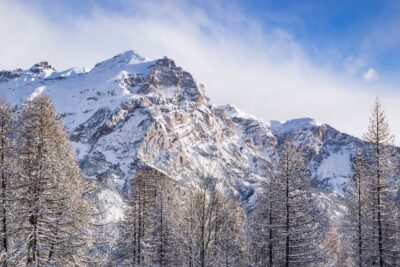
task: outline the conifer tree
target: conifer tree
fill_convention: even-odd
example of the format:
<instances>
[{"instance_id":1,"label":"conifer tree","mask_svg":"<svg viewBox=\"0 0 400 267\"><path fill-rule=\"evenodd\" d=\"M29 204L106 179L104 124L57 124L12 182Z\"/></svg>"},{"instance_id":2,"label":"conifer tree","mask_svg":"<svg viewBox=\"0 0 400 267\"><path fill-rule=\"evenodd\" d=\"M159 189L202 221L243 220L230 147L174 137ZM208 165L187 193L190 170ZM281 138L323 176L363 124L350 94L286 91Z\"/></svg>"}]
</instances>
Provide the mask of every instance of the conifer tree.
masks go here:
<instances>
[{"instance_id":1,"label":"conifer tree","mask_svg":"<svg viewBox=\"0 0 400 267\"><path fill-rule=\"evenodd\" d=\"M114 257L120 264L131 266L180 266L176 236L176 230L174 222L176 219L174 209L176 208L175 195L176 191L170 178L156 170L145 170L138 173L132 182L131 189L131 196L127 204L124 220L120 223L120 236Z\"/></svg>"},{"instance_id":2,"label":"conifer tree","mask_svg":"<svg viewBox=\"0 0 400 267\"><path fill-rule=\"evenodd\" d=\"M274 239L273 232L275 231L273 218L274 214L272 197L274 192L273 185L273 179L269 178L261 183L261 191L257 199L254 209L250 215L249 215L247 227L247 234L249 238L251 263L256 266L273 266L273 262L274 254L277 250L276 245L276 241L274 244Z\"/></svg>"},{"instance_id":3,"label":"conifer tree","mask_svg":"<svg viewBox=\"0 0 400 267\"><path fill-rule=\"evenodd\" d=\"M350 257L348 257L348 252L350 249L350 244L347 239L341 238L342 234L336 226L327 224L323 245L325 261L320 265L326 267L349 266L354 266L354 262L350 260Z\"/></svg>"},{"instance_id":4,"label":"conifer tree","mask_svg":"<svg viewBox=\"0 0 400 267\"><path fill-rule=\"evenodd\" d=\"M242 208L236 199L229 194L222 195L224 205L217 207L217 217L215 238L216 242L216 248L218 256L217 261L217 266L233 267L235 266L239 267L244 265L245 261L246 245L244 233L245 214Z\"/></svg>"},{"instance_id":5,"label":"conifer tree","mask_svg":"<svg viewBox=\"0 0 400 267\"><path fill-rule=\"evenodd\" d=\"M363 153L359 150L352 164L352 169L353 173L350 185L350 189L346 201L347 211L345 215L345 225L344 229L345 235L345 239L350 243L350 248L347 253L353 265L361 267L364 266L368 266L371 249L373 249L373 231L372 227L373 223L372 218L372 199L370 179L368 171L367 161L364 157Z\"/></svg>"},{"instance_id":6,"label":"conifer tree","mask_svg":"<svg viewBox=\"0 0 400 267\"><path fill-rule=\"evenodd\" d=\"M223 183L216 178L211 176L201 176L200 179L190 179L187 192L179 225L180 241L184 258L184 266L202 267L209 266L243 266L244 259L243 240L243 234L244 220L241 208L236 201L228 192Z\"/></svg>"},{"instance_id":7,"label":"conifer tree","mask_svg":"<svg viewBox=\"0 0 400 267\"><path fill-rule=\"evenodd\" d=\"M274 242L276 242L272 261L273 265L284 266L288 267L293 266L312 266L321 262L321 250L320 246L322 239L322 229L320 223L320 211L314 199L310 185L310 177L304 163L303 155L293 144L285 143L279 155L279 160L274 177L274 187L270 189L274 191L271 199L272 203L273 221L272 225Z\"/></svg>"},{"instance_id":8,"label":"conifer tree","mask_svg":"<svg viewBox=\"0 0 400 267\"><path fill-rule=\"evenodd\" d=\"M376 264L381 267L394 265L398 257L398 252L395 245L400 241L395 239L398 223L395 219L396 208L393 202L393 192L396 188L390 186L390 180L393 175L393 164L392 153L394 137L390 132L388 123L384 112L380 102L376 99L370 119L370 124L364 138L369 142L369 151L371 158L371 162L369 168L369 173L372 199L370 204L372 205L372 218L373 240L374 246L370 254L372 258L372 265Z\"/></svg>"},{"instance_id":9,"label":"conifer tree","mask_svg":"<svg viewBox=\"0 0 400 267\"><path fill-rule=\"evenodd\" d=\"M0 213L0 246L2 266L8 266L8 262L9 258L12 253L11 241L13 229L13 224L12 220L14 203L15 197L13 187L13 179L15 176L15 144L13 138L13 128L14 130L13 114L10 107L2 100L0 100L0 180L1 178L0 187L0 200L1 204Z\"/></svg>"},{"instance_id":10,"label":"conifer tree","mask_svg":"<svg viewBox=\"0 0 400 267\"><path fill-rule=\"evenodd\" d=\"M69 145L67 136L49 98L41 95L33 99L27 100L24 104L18 127L17 148L19 170L18 186L19 190L18 209L14 212L18 222L18 233L15 245L21 250L17 255L16 261L20 264L24 263L29 266L38 266L53 265L58 266L77 265L87 262L86 251L91 242L90 237L86 231L90 222L91 206L89 202L83 198L85 191L85 183L82 178L74 157L74 153Z\"/></svg>"}]
</instances>

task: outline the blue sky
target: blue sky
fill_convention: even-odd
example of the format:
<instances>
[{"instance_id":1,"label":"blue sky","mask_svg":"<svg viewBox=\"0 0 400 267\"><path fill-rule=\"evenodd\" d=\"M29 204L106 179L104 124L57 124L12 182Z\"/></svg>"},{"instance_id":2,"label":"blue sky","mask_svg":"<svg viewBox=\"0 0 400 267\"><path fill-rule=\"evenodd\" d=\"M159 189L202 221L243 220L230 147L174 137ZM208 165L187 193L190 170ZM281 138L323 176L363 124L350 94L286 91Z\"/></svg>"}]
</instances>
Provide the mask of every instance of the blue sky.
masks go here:
<instances>
[{"instance_id":1,"label":"blue sky","mask_svg":"<svg viewBox=\"0 0 400 267\"><path fill-rule=\"evenodd\" d=\"M270 27L280 28L291 33L294 39L302 45L309 56L317 64L331 64L331 68L341 69L349 57L361 57L368 64L379 70L382 76L395 74L400 69L400 41L399 36L400 2L384 0L378 1L365 0L361 1L332 0L320 1L269 1L255 0L253 1L237 1L238 6L247 15L260 21L267 32ZM381 34L383 38L379 40Z\"/></svg>"},{"instance_id":2,"label":"blue sky","mask_svg":"<svg viewBox=\"0 0 400 267\"><path fill-rule=\"evenodd\" d=\"M393 131L400 136L400 121L396 118L400 111L400 92L398 75L400 68L400 2L387 0L377 1L349 1L341 0L309 1L235 0L231 1L171 0L164 1L88 0L53 1L49 0L20 1L0 0L0 69L27 68L41 60L47 60L59 70L75 66L91 67L97 62L124 51L133 49L151 59L167 56L173 58L176 63L192 73L197 80L205 85L207 94L215 104L231 103L243 110L260 118L284 120L299 117L311 117L334 126L340 130L359 136L365 131L371 106L375 97L379 95L386 109Z\"/></svg>"},{"instance_id":3,"label":"blue sky","mask_svg":"<svg viewBox=\"0 0 400 267\"><path fill-rule=\"evenodd\" d=\"M243 17L242 25L238 22L236 26L245 27L247 17L260 24L262 32L268 35L270 31L279 29L288 33L302 48L315 65L321 65L340 71L346 71L346 63L353 58L361 61L364 69L360 69L354 74L361 75L367 66L371 66L379 72L380 79L394 79L400 67L400 30L398 26L400 22L400 2L385 0L345 1L347 0L303 1L289 0L285 1L273 0L259 0L209 1L175 1L189 10L193 8L202 10L222 25L225 21L219 18L222 9L233 9ZM59 24L68 24L68 20L72 17L83 17L92 16L94 10L100 10L118 15L127 17L137 15L137 11L134 3L139 1L126 1L96 0L81 1L77 0L63 1L35 0L32 4L47 16Z\"/></svg>"}]
</instances>

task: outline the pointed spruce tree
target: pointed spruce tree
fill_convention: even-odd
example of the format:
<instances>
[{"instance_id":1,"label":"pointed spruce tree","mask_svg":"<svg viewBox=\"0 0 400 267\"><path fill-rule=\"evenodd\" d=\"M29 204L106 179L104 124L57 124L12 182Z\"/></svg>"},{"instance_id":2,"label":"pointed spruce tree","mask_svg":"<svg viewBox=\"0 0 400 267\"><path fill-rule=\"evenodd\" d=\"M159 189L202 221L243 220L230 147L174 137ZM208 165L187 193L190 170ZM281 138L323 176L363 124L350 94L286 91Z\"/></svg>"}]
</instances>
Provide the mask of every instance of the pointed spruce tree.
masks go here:
<instances>
[{"instance_id":1,"label":"pointed spruce tree","mask_svg":"<svg viewBox=\"0 0 400 267\"><path fill-rule=\"evenodd\" d=\"M323 236L320 221L320 216L321 212L316 202L312 192L310 181L310 176L305 166L303 156L299 149L292 144L286 142L280 152L279 160L274 177L274 187L270 189L275 191L272 197L273 217L273 237L276 238L276 250L274 254L273 262L287 267L296 266L313 266L322 262L321 255L321 243Z\"/></svg>"},{"instance_id":2,"label":"pointed spruce tree","mask_svg":"<svg viewBox=\"0 0 400 267\"><path fill-rule=\"evenodd\" d=\"M345 221L343 230L345 233L344 237L350 245L347 252L350 262L355 266L369 266L371 251L373 248L373 212L372 214L373 206L373 196L371 193L371 186L367 162L362 152L358 151L352 163L352 171L353 173L348 194L346 198L346 208Z\"/></svg>"},{"instance_id":3,"label":"pointed spruce tree","mask_svg":"<svg viewBox=\"0 0 400 267\"><path fill-rule=\"evenodd\" d=\"M372 199L370 204L372 205L372 218L373 240L374 246L370 253L372 264L376 264L381 267L394 265L398 260L399 254L396 248L396 244L400 241L395 238L399 222L395 218L395 206L393 200L393 194L396 189L394 181L392 180L394 172L393 155L392 157L394 137L390 132L389 126L382 106L378 98L377 98L374 105L370 119L370 123L365 138L369 143L370 164L369 169L369 173L371 188Z\"/></svg>"}]
</instances>

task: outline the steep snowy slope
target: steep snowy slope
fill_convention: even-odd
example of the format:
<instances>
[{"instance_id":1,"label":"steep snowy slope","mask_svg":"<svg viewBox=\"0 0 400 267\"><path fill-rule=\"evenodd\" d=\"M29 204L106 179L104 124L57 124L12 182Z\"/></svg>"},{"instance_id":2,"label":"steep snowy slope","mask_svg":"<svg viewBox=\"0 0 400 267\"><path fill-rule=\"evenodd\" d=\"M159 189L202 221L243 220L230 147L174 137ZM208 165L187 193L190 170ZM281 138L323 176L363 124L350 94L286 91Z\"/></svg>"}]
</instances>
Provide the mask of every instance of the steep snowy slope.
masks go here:
<instances>
[{"instance_id":1,"label":"steep snowy slope","mask_svg":"<svg viewBox=\"0 0 400 267\"><path fill-rule=\"evenodd\" d=\"M155 60L148 60L132 51L128 51L97 64L90 71L83 68L73 68L59 73L46 62L36 64L29 70L0 71L0 95L17 108L23 100L44 93L52 98L56 108L63 118L84 174L88 178L101 180L104 184L104 199L114 199L117 206L121 203L118 192L127 188L127 183L138 169L145 164L159 168L178 180L205 170L203 166L211 166L215 173L226 177L233 189L237 191L244 203L251 205L260 180L266 173L279 145L286 139L296 143L304 150L316 185L328 191L333 191L340 194L344 189L350 173L350 160L362 142L356 138L340 132L325 124L320 124L310 119L291 120L283 123L275 121L266 122L245 114L230 105L215 107L206 96L202 85L197 83L189 73L176 66L173 60L166 58Z\"/></svg>"},{"instance_id":2,"label":"steep snowy slope","mask_svg":"<svg viewBox=\"0 0 400 267\"><path fill-rule=\"evenodd\" d=\"M338 194L342 194L346 189L348 178L351 173L351 161L357 151L361 149L365 144L362 140L338 131L330 126L325 124L321 124L311 119L298 119L288 121L283 124L275 121L271 121L271 127L273 132L281 142L286 139L290 140L300 147L301 147L309 163L311 173L317 186L328 191L332 191Z\"/></svg>"}]
</instances>

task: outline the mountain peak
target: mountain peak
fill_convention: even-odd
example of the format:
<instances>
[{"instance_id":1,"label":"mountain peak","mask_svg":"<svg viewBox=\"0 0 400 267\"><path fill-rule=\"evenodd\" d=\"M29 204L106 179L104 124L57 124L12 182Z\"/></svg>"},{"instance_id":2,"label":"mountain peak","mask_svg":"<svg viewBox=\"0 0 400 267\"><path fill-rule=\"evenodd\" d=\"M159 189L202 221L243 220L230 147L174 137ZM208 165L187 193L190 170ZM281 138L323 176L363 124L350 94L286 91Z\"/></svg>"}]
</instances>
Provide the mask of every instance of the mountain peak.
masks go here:
<instances>
[{"instance_id":1,"label":"mountain peak","mask_svg":"<svg viewBox=\"0 0 400 267\"><path fill-rule=\"evenodd\" d=\"M136 64L148 60L144 57L138 54L136 51L132 50L128 50L113 57L104 61L102 61L96 64L94 68L105 67L109 67L129 65Z\"/></svg>"},{"instance_id":2,"label":"mountain peak","mask_svg":"<svg viewBox=\"0 0 400 267\"><path fill-rule=\"evenodd\" d=\"M225 105L219 106L215 109L220 110L222 110L228 115L231 117L241 118L244 119L251 119L258 120L258 119L244 112L235 106L231 104L227 104Z\"/></svg>"},{"instance_id":3,"label":"mountain peak","mask_svg":"<svg viewBox=\"0 0 400 267\"><path fill-rule=\"evenodd\" d=\"M141 62L146 60L146 58L137 53L135 50L128 50L126 51L121 53L113 57L113 59L117 58L123 60L131 61L133 60Z\"/></svg>"},{"instance_id":4,"label":"mountain peak","mask_svg":"<svg viewBox=\"0 0 400 267\"><path fill-rule=\"evenodd\" d=\"M35 64L31 70L0 71L0 95L14 107L18 109L24 99L33 99L43 92L52 99L70 135L71 144L75 149L84 176L89 179L99 179L104 189L99 193L100 205L110 208L107 214L115 210L123 210L121 191L129 190L130 181L145 165L166 173L180 182L187 176L194 177L207 166L227 178L230 188L236 191L244 206L250 208L257 199L259 188L284 141L288 140L301 149L315 186L340 193L345 189L351 175L350 162L357 150L364 145L360 140L320 124L310 117L284 121L265 121L249 115L232 105L214 106L207 97L201 85L195 81L191 74L175 64L173 60L167 57L150 61L133 51L127 51L99 63L90 72L83 68L73 68L58 73L46 62Z\"/></svg>"},{"instance_id":5,"label":"mountain peak","mask_svg":"<svg viewBox=\"0 0 400 267\"><path fill-rule=\"evenodd\" d=\"M175 68L176 66L175 61L165 56L164 57L156 61L156 64L159 66L171 68L171 67Z\"/></svg>"},{"instance_id":6,"label":"mountain peak","mask_svg":"<svg viewBox=\"0 0 400 267\"><path fill-rule=\"evenodd\" d=\"M23 72L23 70L19 68L19 69L14 70L10 71L6 70L1 70L0 73L0 83L9 81L10 80L20 77Z\"/></svg>"},{"instance_id":7,"label":"mountain peak","mask_svg":"<svg viewBox=\"0 0 400 267\"><path fill-rule=\"evenodd\" d=\"M288 120L283 123L283 126L287 127L288 126L298 126L303 127L301 126L310 127L317 126L321 126L321 124L314 119L312 118L298 118L296 119Z\"/></svg>"},{"instance_id":8,"label":"mountain peak","mask_svg":"<svg viewBox=\"0 0 400 267\"><path fill-rule=\"evenodd\" d=\"M291 131L299 129L309 129L309 128L321 126L322 124L311 118L297 118L299 119L295 119L284 121L272 120L270 123L272 131L276 133L288 132Z\"/></svg>"},{"instance_id":9,"label":"mountain peak","mask_svg":"<svg viewBox=\"0 0 400 267\"><path fill-rule=\"evenodd\" d=\"M51 66L47 61L42 61L40 62L35 64L28 70L31 72L35 74L45 74L46 76L51 74L52 73L56 71L56 69Z\"/></svg>"}]
</instances>

